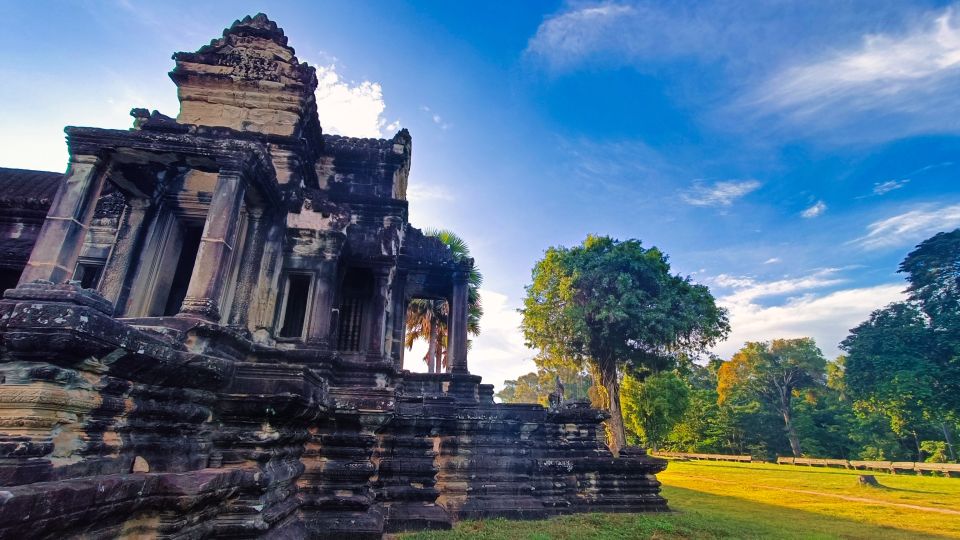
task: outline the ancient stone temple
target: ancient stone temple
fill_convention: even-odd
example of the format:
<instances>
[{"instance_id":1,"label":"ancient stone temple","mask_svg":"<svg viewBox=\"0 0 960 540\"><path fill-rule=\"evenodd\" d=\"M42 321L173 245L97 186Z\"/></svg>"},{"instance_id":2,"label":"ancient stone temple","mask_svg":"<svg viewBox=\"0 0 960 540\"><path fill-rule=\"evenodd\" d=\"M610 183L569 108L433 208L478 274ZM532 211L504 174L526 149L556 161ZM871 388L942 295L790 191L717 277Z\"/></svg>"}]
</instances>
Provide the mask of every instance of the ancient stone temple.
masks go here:
<instances>
[{"instance_id":1,"label":"ancient stone temple","mask_svg":"<svg viewBox=\"0 0 960 540\"><path fill-rule=\"evenodd\" d=\"M0 285L5 287L0 312L0 538L213 537L378 538L386 531L450 527L455 520L493 516L532 518L583 511L665 510L655 475L665 464L633 448L614 458L602 443L603 414L578 401L551 407L494 404L491 387L469 372L467 361L467 274L474 261L454 259L446 246L409 225L406 197L412 139L405 129L390 139L357 139L323 134L315 106L315 69L299 61L281 29L263 14L238 21L199 51L175 53L172 73L182 108L176 119L134 108L132 130L67 127L70 161L65 175L0 168ZM403 369L406 305L414 297L448 301L450 372L416 374Z\"/></svg>"}]
</instances>

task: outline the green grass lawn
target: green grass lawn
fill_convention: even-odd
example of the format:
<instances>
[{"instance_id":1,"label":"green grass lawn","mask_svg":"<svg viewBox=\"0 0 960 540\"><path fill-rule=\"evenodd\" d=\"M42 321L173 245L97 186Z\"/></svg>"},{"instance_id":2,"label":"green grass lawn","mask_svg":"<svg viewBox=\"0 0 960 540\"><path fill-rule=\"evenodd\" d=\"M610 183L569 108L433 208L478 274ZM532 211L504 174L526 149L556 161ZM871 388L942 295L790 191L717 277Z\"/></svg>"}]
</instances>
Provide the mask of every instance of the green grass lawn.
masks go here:
<instances>
[{"instance_id":1,"label":"green grass lawn","mask_svg":"<svg viewBox=\"0 0 960 540\"><path fill-rule=\"evenodd\" d=\"M665 514L594 514L567 516L541 521L516 522L503 520L462 522L453 531L405 534L401 538L422 540L467 538L490 539L610 539L645 538L666 539L761 538L794 539L822 538L887 539L960 538L960 478L924 477L769 464L745 464L718 462L672 461L666 472L658 476L664 485L663 492L674 512ZM874 474L883 488L860 487L857 483L857 474Z\"/></svg>"}]
</instances>

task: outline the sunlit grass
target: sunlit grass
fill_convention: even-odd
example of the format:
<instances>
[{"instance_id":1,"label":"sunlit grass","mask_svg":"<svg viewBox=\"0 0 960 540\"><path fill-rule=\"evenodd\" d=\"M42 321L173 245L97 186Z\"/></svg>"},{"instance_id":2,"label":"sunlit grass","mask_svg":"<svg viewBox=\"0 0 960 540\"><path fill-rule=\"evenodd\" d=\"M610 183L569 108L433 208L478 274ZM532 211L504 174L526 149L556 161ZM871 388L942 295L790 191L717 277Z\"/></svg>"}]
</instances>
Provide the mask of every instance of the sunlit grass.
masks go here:
<instances>
[{"instance_id":1,"label":"sunlit grass","mask_svg":"<svg viewBox=\"0 0 960 540\"><path fill-rule=\"evenodd\" d=\"M804 539L823 538L887 539L960 538L960 515L891 506L903 504L960 511L960 478L923 477L792 466L703 462L672 462L665 473L659 476L664 485L663 492L675 512L666 514L596 514L565 516L547 520L522 522L491 520L460 523L453 531L407 534L403 538L420 539L616 539L639 538L669 539L762 538ZM883 488L869 488L857 486L857 474L874 474ZM838 497L862 498L871 501L849 501Z\"/></svg>"}]
</instances>

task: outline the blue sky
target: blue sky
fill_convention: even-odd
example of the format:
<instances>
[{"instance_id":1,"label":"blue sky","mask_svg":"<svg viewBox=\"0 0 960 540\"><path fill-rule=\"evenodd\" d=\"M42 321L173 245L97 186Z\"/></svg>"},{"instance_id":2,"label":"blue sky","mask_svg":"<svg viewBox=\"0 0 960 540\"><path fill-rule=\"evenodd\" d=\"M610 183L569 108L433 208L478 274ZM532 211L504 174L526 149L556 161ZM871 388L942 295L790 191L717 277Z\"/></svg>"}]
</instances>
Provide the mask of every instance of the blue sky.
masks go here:
<instances>
[{"instance_id":1,"label":"blue sky","mask_svg":"<svg viewBox=\"0 0 960 540\"><path fill-rule=\"evenodd\" d=\"M895 267L913 245L936 232L960 227L960 6L939 2L527 2L482 4L458 2L144 2L125 0L109 2L1 2L7 22L0 36L0 166L64 170L64 124L128 128L130 107L146 107L176 116L175 88L168 78L173 51L198 49L237 18L263 10L284 28L300 58L319 68L321 122L327 132L359 136L391 136L400 126L409 128L415 140L409 199L414 224L450 228L467 239L485 277L483 333L470 354L471 369L496 384L535 368L517 330L519 306L532 266L547 246L577 244L588 232L640 239L669 253L674 270L706 284L731 312L733 335L715 351L727 357L747 340L812 335L830 358L838 353L837 342L872 310L898 299L905 284Z\"/></svg>"}]
</instances>

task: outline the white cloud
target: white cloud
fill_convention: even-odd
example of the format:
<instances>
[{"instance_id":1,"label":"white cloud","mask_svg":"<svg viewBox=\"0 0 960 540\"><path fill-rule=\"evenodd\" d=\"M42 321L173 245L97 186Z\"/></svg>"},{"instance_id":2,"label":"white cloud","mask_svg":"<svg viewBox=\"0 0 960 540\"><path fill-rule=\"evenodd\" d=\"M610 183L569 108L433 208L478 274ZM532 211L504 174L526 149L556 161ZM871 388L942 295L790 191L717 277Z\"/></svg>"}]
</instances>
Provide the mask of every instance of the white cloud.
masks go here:
<instances>
[{"instance_id":1,"label":"white cloud","mask_svg":"<svg viewBox=\"0 0 960 540\"><path fill-rule=\"evenodd\" d=\"M407 194L407 199L412 202L433 201L453 201L454 197L451 191L446 187L442 185L430 184L426 184L419 182L413 182L408 185Z\"/></svg>"},{"instance_id":2,"label":"white cloud","mask_svg":"<svg viewBox=\"0 0 960 540\"><path fill-rule=\"evenodd\" d=\"M872 223L867 226L867 234L851 242L869 250L873 250L899 246L918 242L938 232L953 229L960 226L960 204L954 204L938 208L928 205Z\"/></svg>"},{"instance_id":3,"label":"white cloud","mask_svg":"<svg viewBox=\"0 0 960 540\"><path fill-rule=\"evenodd\" d=\"M903 284L894 284L820 292L848 281L839 276L840 268L827 268L818 270L807 275L770 281L759 281L753 278L722 275L713 278L712 284L718 288L729 290L726 294L718 295L718 303L728 309L732 331L727 340L715 347L716 352L727 359L747 341L762 341L778 338L813 337L828 357L838 354L838 344L847 334L849 330L867 318L871 311L903 298ZM783 297L782 300L770 302L777 297Z\"/></svg>"},{"instance_id":4,"label":"white cloud","mask_svg":"<svg viewBox=\"0 0 960 540\"><path fill-rule=\"evenodd\" d=\"M883 195L887 193L901 188L911 181L909 179L903 179L899 180L890 180L882 182L878 182L874 184L873 193L876 195Z\"/></svg>"},{"instance_id":5,"label":"white cloud","mask_svg":"<svg viewBox=\"0 0 960 540\"><path fill-rule=\"evenodd\" d=\"M736 294L720 298L717 302L729 310L732 331L727 340L715 347L714 352L727 359L748 341L763 341L779 338L813 337L826 356L830 358L840 354L839 343L848 335L848 331L865 320L872 311L904 298L902 283L841 290L823 294L806 294L789 299L777 305L763 306L747 299L744 295Z\"/></svg>"},{"instance_id":6,"label":"white cloud","mask_svg":"<svg viewBox=\"0 0 960 540\"><path fill-rule=\"evenodd\" d=\"M398 121L388 125L384 113L386 107L380 83L368 81L356 83L343 80L334 65L317 67L318 86L316 91L317 107L321 124L325 132L348 136L377 138L390 135L384 131L393 131L400 126Z\"/></svg>"},{"instance_id":7,"label":"white cloud","mask_svg":"<svg viewBox=\"0 0 960 540\"><path fill-rule=\"evenodd\" d=\"M745 105L779 115L796 125L819 131L854 125L856 137L889 139L919 133L960 132L954 119L957 112L957 82L960 77L960 21L953 7L926 14L924 22L898 34L866 34L858 46L829 54L805 63L796 63L769 76L746 101Z\"/></svg>"},{"instance_id":8,"label":"white cloud","mask_svg":"<svg viewBox=\"0 0 960 540\"><path fill-rule=\"evenodd\" d=\"M827 210L827 206L822 200L815 203L815 204L801 212L801 216L808 219L817 217L823 214Z\"/></svg>"},{"instance_id":9,"label":"white cloud","mask_svg":"<svg viewBox=\"0 0 960 540\"><path fill-rule=\"evenodd\" d=\"M481 289L480 294L483 302L484 314L481 320L481 334L476 337L471 337L472 345L468 355L469 368L472 374L482 375L484 383L495 385L497 390L502 389L504 380L515 379L519 376L536 370L536 366L532 359L536 352L527 348L520 330L522 315L516 310L518 306L511 302L508 296L491 290ZM426 352L426 345L418 342L411 351L406 351L404 367L413 371L426 371L426 366L422 359Z\"/></svg>"},{"instance_id":10,"label":"white cloud","mask_svg":"<svg viewBox=\"0 0 960 540\"><path fill-rule=\"evenodd\" d=\"M716 182L711 185L705 185L700 182L695 182L691 188L681 195L682 199L689 204L696 206L730 206L734 201L761 187L761 182L754 180L744 180L742 181L722 181Z\"/></svg>"},{"instance_id":11,"label":"white cloud","mask_svg":"<svg viewBox=\"0 0 960 540\"><path fill-rule=\"evenodd\" d=\"M772 257L768 259L762 264L775 264L781 262L781 259L777 257Z\"/></svg>"}]
</instances>

